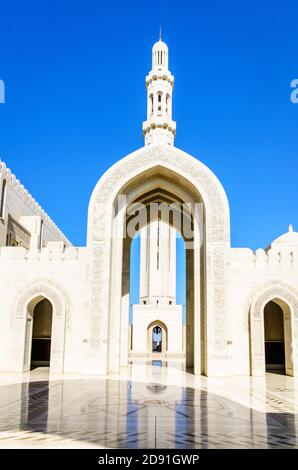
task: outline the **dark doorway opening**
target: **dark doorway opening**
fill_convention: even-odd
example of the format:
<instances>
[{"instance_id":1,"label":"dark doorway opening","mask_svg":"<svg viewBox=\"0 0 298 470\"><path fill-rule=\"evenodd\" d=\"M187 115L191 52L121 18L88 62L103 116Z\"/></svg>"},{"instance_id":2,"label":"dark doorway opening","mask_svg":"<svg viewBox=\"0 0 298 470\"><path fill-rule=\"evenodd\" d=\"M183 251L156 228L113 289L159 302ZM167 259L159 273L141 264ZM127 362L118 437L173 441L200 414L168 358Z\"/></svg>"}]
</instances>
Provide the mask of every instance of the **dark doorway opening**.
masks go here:
<instances>
[{"instance_id":1,"label":"dark doorway opening","mask_svg":"<svg viewBox=\"0 0 298 470\"><path fill-rule=\"evenodd\" d=\"M32 348L31 351L31 369L42 366L46 367L50 366L51 346L52 318L52 305L47 299L43 299L35 306L33 316Z\"/></svg>"},{"instance_id":2,"label":"dark doorway opening","mask_svg":"<svg viewBox=\"0 0 298 470\"><path fill-rule=\"evenodd\" d=\"M266 371L285 374L285 349L284 326L284 317L282 308L275 302L271 301L266 306L264 312L264 323L265 345L265 353Z\"/></svg>"}]
</instances>

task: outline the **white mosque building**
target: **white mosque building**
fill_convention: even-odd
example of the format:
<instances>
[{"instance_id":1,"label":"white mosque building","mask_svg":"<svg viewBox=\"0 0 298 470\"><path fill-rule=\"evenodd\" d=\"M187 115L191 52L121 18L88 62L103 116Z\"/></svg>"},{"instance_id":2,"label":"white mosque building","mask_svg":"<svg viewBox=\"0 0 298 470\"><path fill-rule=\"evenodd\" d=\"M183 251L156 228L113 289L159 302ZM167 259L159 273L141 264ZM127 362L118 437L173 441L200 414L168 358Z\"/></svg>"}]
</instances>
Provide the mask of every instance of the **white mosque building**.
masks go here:
<instances>
[{"instance_id":1,"label":"white mosque building","mask_svg":"<svg viewBox=\"0 0 298 470\"><path fill-rule=\"evenodd\" d=\"M152 69L146 78L147 94L147 119L143 125L145 146L115 163L99 180L91 196L88 213L87 244L83 247L74 247L5 165L0 162L0 372L26 372L39 365L49 366L51 373L75 373L102 375L118 372L136 357L168 359L178 357L195 375L220 376L263 376L269 368L293 376L298 374L298 235L292 228L265 248L255 252L248 248L231 247L229 203L223 187L217 178L203 163L174 146L177 125L172 119L172 97L174 78L168 68L168 47L161 39L153 46ZM186 274L185 326L182 320L182 306L176 304L176 235L178 231L185 239ZM130 270L131 244L136 233L140 233L140 283L139 304L133 306L133 324L129 325L130 303ZM180 220L189 222L191 233L186 235ZM151 215L151 207L157 207L155 214Z\"/></svg>"}]
</instances>

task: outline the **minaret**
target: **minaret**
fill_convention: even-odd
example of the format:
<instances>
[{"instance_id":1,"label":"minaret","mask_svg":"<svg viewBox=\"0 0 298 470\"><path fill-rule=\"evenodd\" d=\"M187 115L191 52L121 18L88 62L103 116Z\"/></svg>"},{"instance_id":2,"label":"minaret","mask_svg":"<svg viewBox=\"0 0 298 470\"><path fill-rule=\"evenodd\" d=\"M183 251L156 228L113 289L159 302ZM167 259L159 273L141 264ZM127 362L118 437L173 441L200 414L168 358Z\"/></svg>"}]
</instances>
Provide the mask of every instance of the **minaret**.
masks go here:
<instances>
[{"instance_id":1,"label":"minaret","mask_svg":"<svg viewBox=\"0 0 298 470\"><path fill-rule=\"evenodd\" d=\"M176 230L163 220L156 220L141 229L140 260L140 304L152 305L157 306L172 305L176 304Z\"/></svg>"},{"instance_id":2,"label":"minaret","mask_svg":"<svg viewBox=\"0 0 298 470\"><path fill-rule=\"evenodd\" d=\"M162 210L160 210L157 217L149 221L147 225L140 228L140 295L139 304L133 305L133 320L131 328L131 354L151 356L158 353L183 357L184 351L184 345L185 330L182 320L182 306L176 304L176 231L162 215ZM167 145L173 145L176 131L176 124L172 119L172 95L174 79L168 69L168 49L160 36L159 41L153 46L152 57L152 69L146 79L148 98L147 120L143 125L143 130L146 146L158 144ZM158 341L154 335L158 335Z\"/></svg>"},{"instance_id":3,"label":"minaret","mask_svg":"<svg viewBox=\"0 0 298 470\"><path fill-rule=\"evenodd\" d=\"M174 78L168 68L168 47L162 40L161 33L160 38L154 45L152 51L152 69L146 78L147 96L147 119L143 124L143 132L145 141L145 145L158 144L162 144L173 145L176 132L176 124L172 119L172 95L174 84Z\"/></svg>"}]
</instances>

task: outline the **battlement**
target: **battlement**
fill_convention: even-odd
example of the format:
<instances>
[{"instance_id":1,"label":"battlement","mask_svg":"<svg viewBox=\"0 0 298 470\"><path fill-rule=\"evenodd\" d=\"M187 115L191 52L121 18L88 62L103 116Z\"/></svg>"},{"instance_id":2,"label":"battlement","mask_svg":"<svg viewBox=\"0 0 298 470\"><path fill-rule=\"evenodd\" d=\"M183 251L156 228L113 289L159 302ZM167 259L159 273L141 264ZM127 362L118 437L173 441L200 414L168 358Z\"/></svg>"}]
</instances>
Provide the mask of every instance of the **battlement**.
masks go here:
<instances>
[{"instance_id":1,"label":"battlement","mask_svg":"<svg viewBox=\"0 0 298 470\"><path fill-rule=\"evenodd\" d=\"M85 256L88 250L86 247L65 247L63 242L49 242L46 247L45 247L40 250L27 250L23 247L4 247L0 248L0 261L11 260L19 260L42 261L44 260L49 261L63 261L68 260L68 261L81 259Z\"/></svg>"},{"instance_id":2,"label":"battlement","mask_svg":"<svg viewBox=\"0 0 298 470\"><path fill-rule=\"evenodd\" d=\"M233 268L238 267L245 271L245 269L266 270L281 270L298 269L298 248L284 247L275 247L267 250L259 249L255 251L245 248L232 248L230 251L230 261Z\"/></svg>"},{"instance_id":3,"label":"battlement","mask_svg":"<svg viewBox=\"0 0 298 470\"><path fill-rule=\"evenodd\" d=\"M39 215L49 227L51 227L52 231L56 234L59 239L63 240L66 246L72 246L71 242L67 239L63 233L55 223L50 217L37 202L20 181L11 171L4 162L0 160L0 177L4 178L9 186L24 200L34 214Z\"/></svg>"}]
</instances>

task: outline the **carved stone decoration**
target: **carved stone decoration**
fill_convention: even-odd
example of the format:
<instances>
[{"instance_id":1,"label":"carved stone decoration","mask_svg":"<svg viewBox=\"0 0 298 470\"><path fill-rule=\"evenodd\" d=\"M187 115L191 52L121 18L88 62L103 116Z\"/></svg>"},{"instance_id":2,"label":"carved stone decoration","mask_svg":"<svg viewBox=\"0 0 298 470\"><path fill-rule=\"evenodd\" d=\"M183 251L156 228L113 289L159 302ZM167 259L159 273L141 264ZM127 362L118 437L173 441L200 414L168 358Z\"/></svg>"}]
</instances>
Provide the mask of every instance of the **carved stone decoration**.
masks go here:
<instances>
[{"instance_id":1,"label":"carved stone decoration","mask_svg":"<svg viewBox=\"0 0 298 470\"><path fill-rule=\"evenodd\" d=\"M174 184L191 195L191 200L198 199L204 204L205 245L212 245L213 250L219 244L218 253L215 252L214 263L215 276L208 277L210 298L206 298L206 306L215 317L214 343L218 354L224 353L226 312L225 303L225 258L224 253L225 247L230 246L230 230L229 207L226 195L221 184L214 174L203 164L193 157L180 150L173 147L161 145L156 145L143 148L122 159L109 169L98 182L94 190L90 201L88 219L88 240L87 244L91 249L90 284L90 349L107 364L107 351L106 344L109 340L108 318L111 299L110 291L113 281L110 277L111 273L113 216L114 203L117 195L132 193L139 187L139 193L149 180L159 177L161 169L167 174L163 178L168 178L169 184ZM216 284L216 292L213 296L213 284ZM139 178L144 173L144 178Z\"/></svg>"},{"instance_id":2,"label":"carved stone decoration","mask_svg":"<svg viewBox=\"0 0 298 470\"><path fill-rule=\"evenodd\" d=\"M279 299L283 301L288 304L291 308L292 314L295 319L298 319L298 291L292 287L281 281L277 280L272 280L261 286L250 298L248 304L250 308L251 315L256 319L262 318L263 310L266 304L271 300L275 299Z\"/></svg>"},{"instance_id":3,"label":"carved stone decoration","mask_svg":"<svg viewBox=\"0 0 298 470\"><path fill-rule=\"evenodd\" d=\"M164 146L155 146L143 148L122 159L108 170L99 181L94 190L90 204L89 209L88 244L91 245L95 242L101 240L102 230L107 230L104 225L103 208L109 209L107 205L113 204L114 199L124 185L138 175L145 171L159 166L164 167L184 178L188 182L201 194L203 202L206 207L206 224L207 232L206 234L207 242L230 242L229 209L227 198L223 188L221 184L214 174L203 164L193 157L180 150L173 147L169 148Z\"/></svg>"},{"instance_id":4,"label":"carved stone decoration","mask_svg":"<svg viewBox=\"0 0 298 470\"><path fill-rule=\"evenodd\" d=\"M69 324L70 318L70 302L68 297L63 289L51 280L45 279L39 279L33 282L32 282L23 289L23 291L18 298L14 307L12 311L14 311L16 318L24 318L28 312L26 310L28 305L33 299L37 297L42 296L48 299L52 304L54 308L54 313L57 318L62 318L65 313L67 325Z\"/></svg>"},{"instance_id":5,"label":"carved stone decoration","mask_svg":"<svg viewBox=\"0 0 298 470\"><path fill-rule=\"evenodd\" d=\"M225 316L221 312L226 310L225 305L225 246L220 245L213 248L212 259L212 264L211 271L213 279L213 309L214 313L215 335L215 349L214 354L220 354L225 352L227 344L226 341L226 327Z\"/></svg>"}]
</instances>

